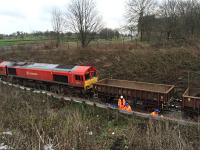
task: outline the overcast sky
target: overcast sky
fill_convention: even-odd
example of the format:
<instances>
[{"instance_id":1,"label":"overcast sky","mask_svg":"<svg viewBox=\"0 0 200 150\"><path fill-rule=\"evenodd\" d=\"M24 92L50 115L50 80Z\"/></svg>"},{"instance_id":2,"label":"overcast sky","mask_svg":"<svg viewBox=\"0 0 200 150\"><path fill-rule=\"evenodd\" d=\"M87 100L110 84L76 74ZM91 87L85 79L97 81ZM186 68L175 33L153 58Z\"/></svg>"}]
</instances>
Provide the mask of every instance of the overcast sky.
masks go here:
<instances>
[{"instance_id":1,"label":"overcast sky","mask_svg":"<svg viewBox=\"0 0 200 150\"><path fill-rule=\"evenodd\" d=\"M71 0L2 0L0 6L0 33L9 34L18 31L30 32L35 31L41 31L52 30L51 23L51 11L54 7L58 7L64 9L70 1ZM97 4L97 8L100 14L102 15L104 24L107 27L113 28L117 28L123 25L124 21L125 3L126 0L96 0Z\"/></svg>"}]
</instances>

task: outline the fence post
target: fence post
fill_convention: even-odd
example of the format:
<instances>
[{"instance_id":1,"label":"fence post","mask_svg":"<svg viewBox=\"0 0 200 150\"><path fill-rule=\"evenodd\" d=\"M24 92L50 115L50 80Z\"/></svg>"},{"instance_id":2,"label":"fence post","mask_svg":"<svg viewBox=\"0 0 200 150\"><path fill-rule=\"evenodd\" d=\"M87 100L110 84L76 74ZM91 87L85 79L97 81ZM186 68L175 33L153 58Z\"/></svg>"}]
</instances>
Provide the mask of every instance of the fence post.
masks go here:
<instances>
[{"instance_id":1,"label":"fence post","mask_svg":"<svg viewBox=\"0 0 200 150\"><path fill-rule=\"evenodd\" d=\"M124 49L124 38L122 39L123 47Z\"/></svg>"},{"instance_id":2,"label":"fence post","mask_svg":"<svg viewBox=\"0 0 200 150\"><path fill-rule=\"evenodd\" d=\"M78 47L78 39L77 41L77 49Z\"/></svg>"},{"instance_id":3,"label":"fence post","mask_svg":"<svg viewBox=\"0 0 200 150\"><path fill-rule=\"evenodd\" d=\"M96 42L96 47L99 48L99 43L98 38Z\"/></svg>"}]
</instances>

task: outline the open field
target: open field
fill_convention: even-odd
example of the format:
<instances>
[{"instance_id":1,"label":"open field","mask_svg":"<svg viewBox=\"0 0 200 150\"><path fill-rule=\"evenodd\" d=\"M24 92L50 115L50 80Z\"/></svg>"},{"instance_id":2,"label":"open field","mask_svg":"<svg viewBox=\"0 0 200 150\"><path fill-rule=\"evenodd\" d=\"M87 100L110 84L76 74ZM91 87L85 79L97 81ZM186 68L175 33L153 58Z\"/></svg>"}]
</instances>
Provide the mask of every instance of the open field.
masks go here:
<instances>
[{"instance_id":1,"label":"open field","mask_svg":"<svg viewBox=\"0 0 200 150\"><path fill-rule=\"evenodd\" d=\"M54 44L53 46L55 47L55 41L57 40L50 38L46 38L42 37L44 38L35 38L17 39L0 39L0 48L9 47L7 46L13 47L11 46L26 45L31 45L29 46L36 44L41 44L48 43L48 44L52 43ZM100 47L98 46L102 44L107 45L117 44L121 43L121 44L125 43L131 40L127 39L123 40L124 39L118 39L108 40L98 39L96 40L91 42L90 45L96 47ZM65 45L65 47L73 48L76 47L80 48L80 42L78 42L76 38L63 38L65 39L61 40L61 45Z\"/></svg>"},{"instance_id":2,"label":"open field","mask_svg":"<svg viewBox=\"0 0 200 150\"><path fill-rule=\"evenodd\" d=\"M19 40L15 39L17 40L0 40L0 47L7 46L23 45L28 44L38 44L43 42L47 40L30 40L32 39L28 40L29 39L25 40Z\"/></svg>"}]
</instances>

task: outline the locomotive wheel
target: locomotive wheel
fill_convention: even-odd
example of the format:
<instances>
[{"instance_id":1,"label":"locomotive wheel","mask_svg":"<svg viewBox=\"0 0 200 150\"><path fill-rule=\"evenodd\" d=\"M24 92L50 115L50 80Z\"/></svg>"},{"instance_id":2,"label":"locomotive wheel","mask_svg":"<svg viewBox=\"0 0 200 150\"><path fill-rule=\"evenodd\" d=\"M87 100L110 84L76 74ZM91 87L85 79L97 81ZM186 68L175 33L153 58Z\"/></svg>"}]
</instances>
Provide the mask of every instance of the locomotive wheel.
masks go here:
<instances>
[{"instance_id":1,"label":"locomotive wheel","mask_svg":"<svg viewBox=\"0 0 200 150\"><path fill-rule=\"evenodd\" d=\"M50 86L50 91L57 94L64 94L64 92L63 88L57 85L54 85Z\"/></svg>"},{"instance_id":2,"label":"locomotive wheel","mask_svg":"<svg viewBox=\"0 0 200 150\"><path fill-rule=\"evenodd\" d=\"M54 93L59 93L58 87L54 85L53 85L51 86L50 87L50 91Z\"/></svg>"}]
</instances>

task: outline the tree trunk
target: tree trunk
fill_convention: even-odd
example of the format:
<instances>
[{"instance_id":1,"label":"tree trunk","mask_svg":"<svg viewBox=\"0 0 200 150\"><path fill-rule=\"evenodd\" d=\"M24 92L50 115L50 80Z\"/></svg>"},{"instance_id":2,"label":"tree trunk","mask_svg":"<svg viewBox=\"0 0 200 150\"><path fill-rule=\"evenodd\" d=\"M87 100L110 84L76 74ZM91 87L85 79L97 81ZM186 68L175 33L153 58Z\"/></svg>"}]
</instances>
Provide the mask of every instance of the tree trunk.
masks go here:
<instances>
[{"instance_id":1,"label":"tree trunk","mask_svg":"<svg viewBox=\"0 0 200 150\"><path fill-rule=\"evenodd\" d=\"M143 39L143 31L141 29L140 34L140 41L144 40Z\"/></svg>"}]
</instances>

